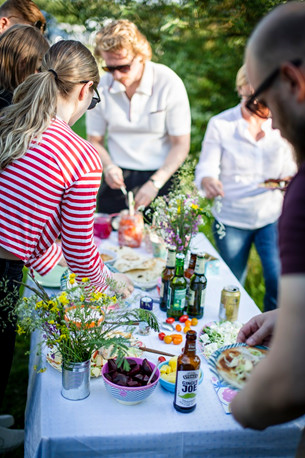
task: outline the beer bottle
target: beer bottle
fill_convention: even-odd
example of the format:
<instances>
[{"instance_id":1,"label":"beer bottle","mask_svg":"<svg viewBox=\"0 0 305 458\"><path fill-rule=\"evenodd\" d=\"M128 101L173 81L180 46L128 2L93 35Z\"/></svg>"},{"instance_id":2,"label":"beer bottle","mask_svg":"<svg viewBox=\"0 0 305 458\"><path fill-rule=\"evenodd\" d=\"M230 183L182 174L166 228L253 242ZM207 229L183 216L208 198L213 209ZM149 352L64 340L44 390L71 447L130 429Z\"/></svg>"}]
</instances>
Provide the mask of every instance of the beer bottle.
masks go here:
<instances>
[{"instance_id":1,"label":"beer bottle","mask_svg":"<svg viewBox=\"0 0 305 458\"><path fill-rule=\"evenodd\" d=\"M186 281L184 277L184 262L185 256L181 253L176 254L176 261L175 274L170 283L167 308L167 317L172 317L178 320L180 316L184 315L184 311L186 304Z\"/></svg>"},{"instance_id":2,"label":"beer bottle","mask_svg":"<svg viewBox=\"0 0 305 458\"><path fill-rule=\"evenodd\" d=\"M205 297L207 284L207 280L204 273L205 265L205 260L202 255L198 255L195 268L195 272L191 279L188 293L187 304L187 314L191 317L202 318L204 311Z\"/></svg>"},{"instance_id":3,"label":"beer bottle","mask_svg":"<svg viewBox=\"0 0 305 458\"><path fill-rule=\"evenodd\" d=\"M175 389L174 406L179 412L186 413L192 412L196 407L196 396L199 377L200 359L198 355L196 355L196 331L191 330L186 333L186 341L183 353L178 357L177 364L177 371Z\"/></svg>"},{"instance_id":4,"label":"beer bottle","mask_svg":"<svg viewBox=\"0 0 305 458\"><path fill-rule=\"evenodd\" d=\"M166 266L163 270L162 275L162 280L160 292L160 309L163 311L167 311L167 307L168 299L170 284L171 279L174 277L175 271L175 265L176 251L175 247L169 247L168 250L167 257Z\"/></svg>"},{"instance_id":5,"label":"beer bottle","mask_svg":"<svg viewBox=\"0 0 305 458\"><path fill-rule=\"evenodd\" d=\"M187 282L187 293L189 286L191 277L193 276L195 268L197 256L195 253L191 253L191 254L188 267L185 271L184 274L185 277Z\"/></svg>"}]
</instances>

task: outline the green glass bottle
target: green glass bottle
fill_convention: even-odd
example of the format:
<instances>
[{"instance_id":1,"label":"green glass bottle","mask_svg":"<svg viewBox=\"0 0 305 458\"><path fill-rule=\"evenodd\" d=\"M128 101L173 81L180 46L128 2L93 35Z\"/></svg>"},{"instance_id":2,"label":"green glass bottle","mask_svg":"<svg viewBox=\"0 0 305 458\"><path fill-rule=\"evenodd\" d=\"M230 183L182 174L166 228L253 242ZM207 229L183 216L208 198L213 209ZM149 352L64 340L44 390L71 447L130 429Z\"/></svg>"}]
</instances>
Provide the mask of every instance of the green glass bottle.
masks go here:
<instances>
[{"instance_id":1,"label":"green glass bottle","mask_svg":"<svg viewBox=\"0 0 305 458\"><path fill-rule=\"evenodd\" d=\"M184 276L184 261L185 257L183 253L178 253L176 257L176 261L175 274L170 283L167 308L167 317L172 317L178 320L180 316L184 315L184 311L186 304L186 290L187 284L186 280Z\"/></svg>"},{"instance_id":2,"label":"green glass bottle","mask_svg":"<svg viewBox=\"0 0 305 458\"><path fill-rule=\"evenodd\" d=\"M162 274L160 294L160 310L167 312L168 295L169 295L170 282L174 276L175 272L176 247L169 247L167 257L166 266L163 270Z\"/></svg>"},{"instance_id":3,"label":"green glass bottle","mask_svg":"<svg viewBox=\"0 0 305 458\"><path fill-rule=\"evenodd\" d=\"M205 260L202 255L198 255L197 257L195 269L193 276L191 277L190 284L188 292L187 305L187 314L191 317L202 318L204 313L205 297L207 284L207 280L204 273L205 267Z\"/></svg>"}]
</instances>

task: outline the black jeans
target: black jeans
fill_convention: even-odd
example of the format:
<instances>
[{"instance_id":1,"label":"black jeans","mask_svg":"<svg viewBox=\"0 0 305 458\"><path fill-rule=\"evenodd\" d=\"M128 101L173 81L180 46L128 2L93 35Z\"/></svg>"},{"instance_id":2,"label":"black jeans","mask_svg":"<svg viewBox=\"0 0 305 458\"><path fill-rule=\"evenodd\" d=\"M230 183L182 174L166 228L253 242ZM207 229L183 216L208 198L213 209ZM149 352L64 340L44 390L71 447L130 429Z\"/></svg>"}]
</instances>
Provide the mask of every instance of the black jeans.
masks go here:
<instances>
[{"instance_id":1,"label":"black jeans","mask_svg":"<svg viewBox=\"0 0 305 458\"><path fill-rule=\"evenodd\" d=\"M19 297L19 293L20 285L16 282L21 282L23 277L23 272L22 270L24 265L23 261L16 261L0 259L0 337L1 365L0 388L0 407L4 397L5 389L7 385L12 364L15 344L16 332L16 319L14 315L14 309Z\"/></svg>"},{"instance_id":2,"label":"black jeans","mask_svg":"<svg viewBox=\"0 0 305 458\"><path fill-rule=\"evenodd\" d=\"M128 204L127 199L120 190L111 189L104 180L98 192L97 203L97 212L110 214L113 213L117 213L124 209L128 209ZM132 191L135 195L142 185L148 181L151 176L155 173L155 170L145 171L141 171L122 169L127 192ZM157 195L161 196L167 194L172 184L172 179L171 177L159 191Z\"/></svg>"}]
</instances>

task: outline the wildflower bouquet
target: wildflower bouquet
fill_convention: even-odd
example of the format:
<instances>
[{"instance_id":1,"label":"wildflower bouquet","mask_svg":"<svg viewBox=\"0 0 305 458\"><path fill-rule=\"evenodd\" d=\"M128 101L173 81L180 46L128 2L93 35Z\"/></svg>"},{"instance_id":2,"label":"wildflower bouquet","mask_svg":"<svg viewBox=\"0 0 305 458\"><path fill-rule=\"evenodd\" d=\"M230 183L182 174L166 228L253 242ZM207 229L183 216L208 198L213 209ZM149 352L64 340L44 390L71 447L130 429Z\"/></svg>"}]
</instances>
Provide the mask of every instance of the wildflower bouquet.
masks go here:
<instances>
[{"instance_id":1,"label":"wildflower bouquet","mask_svg":"<svg viewBox=\"0 0 305 458\"><path fill-rule=\"evenodd\" d=\"M64 361L71 362L83 362L89 360L93 352L102 347L106 349L111 347L110 356L116 353L119 366L129 348L129 339L121 335L115 336L112 332L118 327L129 327L138 322L145 321L154 329L158 331L158 323L153 313L143 309L129 309L123 305L117 308L117 298L98 291L91 285L89 279L83 278L81 284L75 284L75 275L71 274L69 280L72 287L65 291L60 292L57 296L49 297L43 288L34 280L37 288L31 288L35 294L28 298L24 297L17 306L17 315L18 321L17 330L19 334L32 332L37 329L42 331L43 340L42 345L46 344L54 353L59 350Z\"/></svg>"},{"instance_id":2,"label":"wildflower bouquet","mask_svg":"<svg viewBox=\"0 0 305 458\"><path fill-rule=\"evenodd\" d=\"M198 191L193 182L193 167L192 163L188 162L180 168L175 177L171 189L167 196L163 196L157 197L151 205L154 212L153 217L153 226L155 231L159 232L166 244L176 246L177 252L182 252L186 254L192 237L197 233L200 225L205 224L212 218L211 207L211 201L201 196Z\"/></svg>"}]
</instances>

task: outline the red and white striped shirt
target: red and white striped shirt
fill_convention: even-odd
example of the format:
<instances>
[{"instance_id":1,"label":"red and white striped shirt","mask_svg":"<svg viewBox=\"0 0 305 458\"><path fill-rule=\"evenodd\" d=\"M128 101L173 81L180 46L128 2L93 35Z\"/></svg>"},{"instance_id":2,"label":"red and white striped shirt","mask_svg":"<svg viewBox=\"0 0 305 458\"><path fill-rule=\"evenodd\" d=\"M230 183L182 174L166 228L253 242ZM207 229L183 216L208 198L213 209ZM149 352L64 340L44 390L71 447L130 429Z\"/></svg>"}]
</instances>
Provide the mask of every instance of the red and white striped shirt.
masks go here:
<instances>
[{"instance_id":1,"label":"red and white striped shirt","mask_svg":"<svg viewBox=\"0 0 305 458\"><path fill-rule=\"evenodd\" d=\"M14 161L0 173L0 246L12 253L43 275L49 272L59 261L63 252L70 270L80 278L88 277L94 285L105 288L105 278L112 275L100 258L93 240L93 225L97 194L102 172L102 165L96 149L89 143L80 137L61 119L56 118L44 133L39 143L33 142L21 158ZM61 233L62 249L53 242Z\"/></svg>"}]
</instances>

